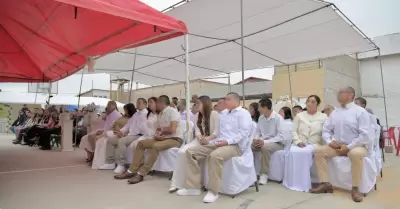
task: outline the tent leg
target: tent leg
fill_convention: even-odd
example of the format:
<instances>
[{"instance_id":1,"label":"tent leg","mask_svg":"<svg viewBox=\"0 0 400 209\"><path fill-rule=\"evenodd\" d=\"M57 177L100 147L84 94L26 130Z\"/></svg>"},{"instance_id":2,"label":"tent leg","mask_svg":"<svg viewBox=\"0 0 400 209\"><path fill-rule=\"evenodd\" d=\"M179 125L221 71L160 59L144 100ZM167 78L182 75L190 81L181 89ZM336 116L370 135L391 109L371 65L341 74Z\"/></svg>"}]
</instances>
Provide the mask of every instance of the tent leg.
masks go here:
<instances>
[{"instance_id":1,"label":"tent leg","mask_svg":"<svg viewBox=\"0 0 400 209\"><path fill-rule=\"evenodd\" d=\"M231 84L230 73L228 73L228 93L232 92L231 91Z\"/></svg>"},{"instance_id":2,"label":"tent leg","mask_svg":"<svg viewBox=\"0 0 400 209\"><path fill-rule=\"evenodd\" d=\"M389 130L388 118L387 113L387 107L386 98L384 82L383 74L382 63L381 56L381 52L379 48L378 49L378 56L380 68L381 80L382 89L383 93L383 100L384 104L385 118L386 126L386 130Z\"/></svg>"},{"instance_id":3,"label":"tent leg","mask_svg":"<svg viewBox=\"0 0 400 209\"><path fill-rule=\"evenodd\" d=\"M287 65L288 77L289 84L290 96L290 103L292 106L292 107L294 106L293 101L292 86L291 79L291 75L289 65Z\"/></svg>"},{"instance_id":4,"label":"tent leg","mask_svg":"<svg viewBox=\"0 0 400 209\"><path fill-rule=\"evenodd\" d=\"M82 87L84 73L84 70L82 70L80 85L78 97L78 110L79 112L80 104L81 93ZM74 133L75 140L73 142L73 148L75 151L76 146L77 146L76 144L78 132L78 122L80 121L77 121L75 128L75 135Z\"/></svg>"},{"instance_id":5,"label":"tent leg","mask_svg":"<svg viewBox=\"0 0 400 209\"><path fill-rule=\"evenodd\" d=\"M132 93L133 83L134 81L133 80L134 78L135 68L137 53L137 48L135 48L135 52L134 57L133 66L131 78L131 82L130 86L129 97L128 103L131 102L131 97Z\"/></svg>"},{"instance_id":6,"label":"tent leg","mask_svg":"<svg viewBox=\"0 0 400 209\"><path fill-rule=\"evenodd\" d=\"M244 44L243 35L244 37L243 30L244 32L243 25L243 0L240 0L240 12L241 18L240 16L241 32L241 51L241 62L242 80L242 93L243 107L245 107L245 93L244 76Z\"/></svg>"},{"instance_id":7,"label":"tent leg","mask_svg":"<svg viewBox=\"0 0 400 209\"><path fill-rule=\"evenodd\" d=\"M190 108L190 99L191 101L190 94L190 79L189 60L189 36L187 33L185 36L185 66L186 72L185 70L186 82L186 89L185 87L186 93L186 131L187 137L186 137L187 139L190 133L188 132L189 130L190 112L189 114Z\"/></svg>"}]
</instances>

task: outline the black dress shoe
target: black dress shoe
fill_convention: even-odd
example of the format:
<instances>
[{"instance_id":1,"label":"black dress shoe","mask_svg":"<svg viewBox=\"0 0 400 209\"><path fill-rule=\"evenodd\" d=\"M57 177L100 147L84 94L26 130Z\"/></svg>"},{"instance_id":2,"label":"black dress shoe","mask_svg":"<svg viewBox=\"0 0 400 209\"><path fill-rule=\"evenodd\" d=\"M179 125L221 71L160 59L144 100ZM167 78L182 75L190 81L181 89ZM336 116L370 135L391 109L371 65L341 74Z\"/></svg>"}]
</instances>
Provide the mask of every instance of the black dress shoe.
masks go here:
<instances>
[{"instance_id":1,"label":"black dress shoe","mask_svg":"<svg viewBox=\"0 0 400 209\"><path fill-rule=\"evenodd\" d=\"M21 144L21 141L17 140L16 140L11 143L15 144Z\"/></svg>"},{"instance_id":2,"label":"black dress shoe","mask_svg":"<svg viewBox=\"0 0 400 209\"><path fill-rule=\"evenodd\" d=\"M51 148L49 147L41 147L38 149L45 150L51 150Z\"/></svg>"}]
</instances>

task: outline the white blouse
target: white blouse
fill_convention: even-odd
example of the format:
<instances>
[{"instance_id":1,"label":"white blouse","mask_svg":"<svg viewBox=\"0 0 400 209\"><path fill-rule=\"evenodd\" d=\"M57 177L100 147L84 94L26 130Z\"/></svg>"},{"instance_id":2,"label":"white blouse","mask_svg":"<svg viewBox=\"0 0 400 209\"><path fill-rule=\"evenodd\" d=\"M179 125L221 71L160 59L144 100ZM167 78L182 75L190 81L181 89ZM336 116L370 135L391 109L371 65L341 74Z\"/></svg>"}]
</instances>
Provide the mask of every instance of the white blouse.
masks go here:
<instances>
[{"instance_id":1,"label":"white blouse","mask_svg":"<svg viewBox=\"0 0 400 209\"><path fill-rule=\"evenodd\" d=\"M283 121L282 122L280 127L284 137L284 141L283 142L285 145L285 147L290 146L292 142L292 133L293 123L291 119L286 119Z\"/></svg>"},{"instance_id":2,"label":"white blouse","mask_svg":"<svg viewBox=\"0 0 400 209\"><path fill-rule=\"evenodd\" d=\"M326 114L319 112L318 112L313 115L308 114L307 111L303 111L305 112L298 113L295 118L293 122L293 127L292 131L293 143L294 144L296 145L300 143L313 144L318 144L322 145L323 141L322 136L322 132L323 126L327 118Z\"/></svg>"},{"instance_id":3,"label":"white blouse","mask_svg":"<svg viewBox=\"0 0 400 209\"><path fill-rule=\"evenodd\" d=\"M147 137L153 137L155 133L158 126L158 119L157 114L151 113L150 114L146 121L146 125L144 127L144 136Z\"/></svg>"}]
</instances>

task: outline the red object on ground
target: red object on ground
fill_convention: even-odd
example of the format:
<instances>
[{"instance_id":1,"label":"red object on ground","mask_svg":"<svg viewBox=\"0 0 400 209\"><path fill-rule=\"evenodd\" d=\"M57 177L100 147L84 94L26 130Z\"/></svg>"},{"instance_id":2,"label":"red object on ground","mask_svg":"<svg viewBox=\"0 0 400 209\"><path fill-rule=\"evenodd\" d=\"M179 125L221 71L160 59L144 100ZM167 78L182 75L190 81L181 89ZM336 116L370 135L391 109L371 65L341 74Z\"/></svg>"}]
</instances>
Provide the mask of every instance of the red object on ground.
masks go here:
<instances>
[{"instance_id":1,"label":"red object on ground","mask_svg":"<svg viewBox=\"0 0 400 209\"><path fill-rule=\"evenodd\" d=\"M157 42L186 34L187 30L184 23L156 10L137 0L11 0L0 1L0 82L45 82L59 80L75 73L84 67L88 56L101 56L119 49L136 47Z\"/></svg>"},{"instance_id":2,"label":"red object on ground","mask_svg":"<svg viewBox=\"0 0 400 209\"><path fill-rule=\"evenodd\" d=\"M400 148L400 127L398 127L399 136L398 137L397 147L396 156L399 156Z\"/></svg>"}]
</instances>

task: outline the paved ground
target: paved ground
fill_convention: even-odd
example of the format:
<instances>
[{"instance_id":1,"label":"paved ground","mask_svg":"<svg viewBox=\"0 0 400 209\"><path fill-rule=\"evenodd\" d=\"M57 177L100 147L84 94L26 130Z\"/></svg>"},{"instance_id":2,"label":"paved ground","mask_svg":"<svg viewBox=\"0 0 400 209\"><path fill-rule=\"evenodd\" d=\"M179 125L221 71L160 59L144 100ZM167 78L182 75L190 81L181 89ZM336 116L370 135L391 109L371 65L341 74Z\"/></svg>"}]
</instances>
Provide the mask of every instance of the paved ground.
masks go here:
<instances>
[{"instance_id":1,"label":"paved ground","mask_svg":"<svg viewBox=\"0 0 400 209\"><path fill-rule=\"evenodd\" d=\"M0 135L0 209L7 209L132 209L144 208L187 209L207 208L242 209L359 209L400 209L400 157L396 157L392 154L388 155L384 170L384 179L378 178L378 191L371 192L363 203L353 203L348 192L335 190L334 194L318 195L291 191L274 182L260 188L260 192L256 193L254 188L251 188L234 199L223 195L215 204L202 204L202 197L181 197L168 193L169 182L165 176L160 175L147 178L145 182L137 185L127 185L125 181L117 181L113 179L111 171L102 171L92 170L84 164L84 154L80 149L74 152L46 151L41 151L36 148L11 145L12 135Z\"/></svg>"}]
</instances>

